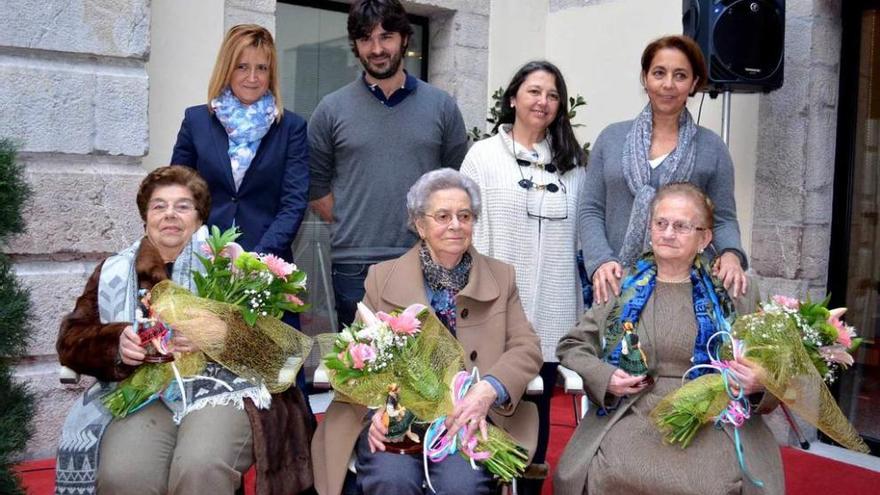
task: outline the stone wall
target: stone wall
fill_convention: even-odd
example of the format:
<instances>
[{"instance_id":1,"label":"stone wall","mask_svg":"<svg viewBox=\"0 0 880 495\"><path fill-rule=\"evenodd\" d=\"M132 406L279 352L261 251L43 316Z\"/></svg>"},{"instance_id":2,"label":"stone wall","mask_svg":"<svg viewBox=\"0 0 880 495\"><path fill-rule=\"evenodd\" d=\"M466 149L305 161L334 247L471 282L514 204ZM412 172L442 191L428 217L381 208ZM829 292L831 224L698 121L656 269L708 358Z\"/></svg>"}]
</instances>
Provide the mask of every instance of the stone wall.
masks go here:
<instances>
[{"instance_id":1,"label":"stone wall","mask_svg":"<svg viewBox=\"0 0 880 495\"><path fill-rule=\"evenodd\" d=\"M752 267L763 279L764 292L783 292L793 295L823 297L826 289L830 240L838 99L841 31L840 8L841 0L800 0L787 2L785 42L785 81L781 89L761 97L759 113L759 131L752 250Z\"/></svg>"},{"instance_id":2,"label":"stone wall","mask_svg":"<svg viewBox=\"0 0 880 495\"><path fill-rule=\"evenodd\" d=\"M785 82L781 89L761 97L759 113L759 133L752 247L752 270L760 276L761 292L765 296L777 293L803 297L809 295L815 300L825 297L828 277L838 101L841 35L840 0L796 0L787 2L785 41ZM774 413L768 421L779 439L795 441L781 413ZM808 438L815 439L817 430L799 421Z\"/></svg>"},{"instance_id":3,"label":"stone wall","mask_svg":"<svg viewBox=\"0 0 880 495\"><path fill-rule=\"evenodd\" d=\"M429 17L429 68L428 81L451 94L458 104L468 129L476 126L484 128L488 106L487 95L489 55L489 18L491 2L462 0L421 0L403 2L408 13Z\"/></svg>"},{"instance_id":4,"label":"stone wall","mask_svg":"<svg viewBox=\"0 0 880 495\"><path fill-rule=\"evenodd\" d=\"M139 235L142 227L132 198L143 172L139 161L148 148L147 97L148 82L144 65L149 55L149 4L148 0L68 1L23 0L4 3L0 18L0 134L21 142L20 159L36 195L26 212L27 232L4 249L14 258L16 271L24 285L32 289L34 334L26 359L15 369L17 378L28 381L37 395L36 434L24 456L43 457L54 454L57 436L71 400L80 392L59 386L54 344L62 314L71 310L97 260L129 243Z\"/></svg>"}]
</instances>

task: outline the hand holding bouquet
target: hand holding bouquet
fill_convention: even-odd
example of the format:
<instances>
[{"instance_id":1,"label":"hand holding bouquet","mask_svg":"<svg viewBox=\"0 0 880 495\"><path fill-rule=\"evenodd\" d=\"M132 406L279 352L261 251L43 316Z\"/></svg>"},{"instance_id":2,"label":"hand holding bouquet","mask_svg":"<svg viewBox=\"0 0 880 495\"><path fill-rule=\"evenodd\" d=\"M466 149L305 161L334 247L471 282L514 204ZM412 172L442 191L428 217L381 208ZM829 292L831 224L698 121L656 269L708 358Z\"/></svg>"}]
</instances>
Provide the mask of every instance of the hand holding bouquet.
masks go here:
<instances>
[{"instance_id":1,"label":"hand holding bouquet","mask_svg":"<svg viewBox=\"0 0 880 495\"><path fill-rule=\"evenodd\" d=\"M854 338L856 331L839 320L845 309L828 310L826 300L820 303L803 302L775 295L759 312L738 318L719 352L713 354L724 356L711 364L721 372L705 375L686 384L663 399L651 413L656 426L664 433L665 440L685 448L703 425L710 422L727 422L739 426L749 415L749 403L737 389L738 382L726 369L725 360L739 353L761 367L760 380L768 391L803 418L845 447L867 453L867 447L837 406L826 385L832 382L839 370L853 364L851 353L862 339Z\"/></svg>"},{"instance_id":2,"label":"hand holding bouquet","mask_svg":"<svg viewBox=\"0 0 880 495\"><path fill-rule=\"evenodd\" d=\"M175 332L188 338L200 351L176 356L175 362L142 365L102 400L115 417L125 417L165 392L170 396L183 391L181 380L201 373L204 369L207 356L238 376L273 393L284 391L295 381L296 375L311 347L311 339L279 320L284 311L299 312L306 308L298 295L305 289L306 276L294 266L274 256L246 252L234 241L240 234L233 228L222 232L215 226L202 248L203 256L197 255L204 269L192 272L198 296L166 279L153 287L150 296L152 314ZM171 383L174 378L178 380L179 390Z\"/></svg>"},{"instance_id":3,"label":"hand holding bouquet","mask_svg":"<svg viewBox=\"0 0 880 495\"><path fill-rule=\"evenodd\" d=\"M464 353L459 343L425 306L416 304L390 314L380 312L374 315L365 305L359 304L358 313L361 319L337 335L332 352L323 357L330 374L330 381L339 399L375 408L386 407L389 384L397 384L395 401L414 414L420 423L431 422L422 441L426 461L440 462L449 455L459 453L472 461L482 462L490 472L507 481L523 472L528 455L504 431L489 425L486 438L480 439L464 428L454 435L447 435L444 426L446 416L452 412L456 403L464 398L477 376L464 372Z\"/></svg>"}]
</instances>

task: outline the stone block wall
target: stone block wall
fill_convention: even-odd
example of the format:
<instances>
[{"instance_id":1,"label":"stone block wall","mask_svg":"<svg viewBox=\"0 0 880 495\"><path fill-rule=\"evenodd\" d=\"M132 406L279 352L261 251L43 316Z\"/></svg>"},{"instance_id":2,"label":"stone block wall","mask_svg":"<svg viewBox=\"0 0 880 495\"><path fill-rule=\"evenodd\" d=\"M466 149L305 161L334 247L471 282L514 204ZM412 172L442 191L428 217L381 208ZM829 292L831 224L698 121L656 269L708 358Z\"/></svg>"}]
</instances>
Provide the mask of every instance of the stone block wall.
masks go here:
<instances>
[{"instance_id":1,"label":"stone block wall","mask_svg":"<svg viewBox=\"0 0 880 495\"><path fill-rule=\"evenodd\" d=\"M102 2L59 0L5 2L0 15L0 132L0 136L16 139L21 143L20 161L25 165L27 178L36 193L25 213L28 231L3 248L14 259L17 276L32 291L34 336L25 359L16 367L16 378L27 382L38 397L35 433L24 458L53 456L60 428L71 401L80 393L80 387L65 388L58 383L55 341L61 317L70 310L98 260L132 242L143 230L132 198L144 173L139 161L148 148L147 93L148 83L145 65L150 52L148 0L107 0Z\"/></svg>"},{"instance_id":2,"label":"stone block wall","mask_svg":"<svg viewBox=\"0 0 880 495\"><path fill-rule=\"evenodd\" d=\"M759 113L759 133L752 245L752 268L760 277L762 295L782 294L821 299L827 290L832 209L841 37L840 0L795 0L787 2L785 38L785 82L781 89L761 97ZM795 441L781 413L774 413L770 423L778 437ZM809 439L816 438L816 429L799 421Z\"/></svg>"},{"instance_id":3,"label":"stone block wall","mask_svg":"<svg viewBox=\"0 0 880 495\"><path fill-rule=\"evenodd\" d=\"M823 296L826 290L832 209L841 33L840 0L800 0L787 3L785 40L785 82L781 89L761 97L752 252L752 267L763 279L764 293L781 291L793 295Z\"/></svg>"}]
</instances>

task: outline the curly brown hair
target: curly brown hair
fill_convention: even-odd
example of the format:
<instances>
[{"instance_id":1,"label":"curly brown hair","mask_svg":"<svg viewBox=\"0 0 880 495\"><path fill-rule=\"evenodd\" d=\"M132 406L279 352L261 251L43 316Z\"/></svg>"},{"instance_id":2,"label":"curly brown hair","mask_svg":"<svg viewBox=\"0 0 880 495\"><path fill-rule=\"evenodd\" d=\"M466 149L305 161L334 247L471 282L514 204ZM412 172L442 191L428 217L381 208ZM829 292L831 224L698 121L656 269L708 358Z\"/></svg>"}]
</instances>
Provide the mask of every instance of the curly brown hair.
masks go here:
<instances>
[{"instance_id":1,"label":"curly brown hair","mask_svg":"<svg viewBox=\"0 0 880 495\"><path fill-rule=\"evenodd\" d=\"M136 199L137 204L142 221L146 222L148 204L156 188L164 186L177 185L183 186L189 189L193 196L196 210L202 223L207 221L211 206L211 199L208 185L195 169L181 165L172 165L157 168L147 174L140 184Z\"/></svg>"}]
</instances>

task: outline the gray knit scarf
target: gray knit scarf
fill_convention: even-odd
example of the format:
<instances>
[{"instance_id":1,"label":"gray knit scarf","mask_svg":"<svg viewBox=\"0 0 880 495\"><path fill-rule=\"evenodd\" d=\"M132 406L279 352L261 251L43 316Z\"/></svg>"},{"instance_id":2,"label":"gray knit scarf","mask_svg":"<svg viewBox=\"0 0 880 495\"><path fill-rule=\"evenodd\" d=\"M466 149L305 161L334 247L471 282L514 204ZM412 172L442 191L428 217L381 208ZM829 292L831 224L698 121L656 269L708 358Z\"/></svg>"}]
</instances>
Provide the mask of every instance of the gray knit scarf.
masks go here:
<instances>
[{"instance_id":1,"label":"gray knit scarf","mask_svg":"<svg viewBox=\"0 0 880 495\"><path fill-rule=\"evenodd\" d=\"M652 112L650 102L635 119L627 136L622 155L622 163L625 179L634 199L626 234L619 255L623 267L632 266L644 250L648 223L650 204L657 190L651 185L651 167L649 163L649 156L653 129ZM694 138L697 132L697 127L688 109L684 108L680 115L677 146L664 161L664 165L659 182L660 186L674 182L684 182L689 181L695 165L695 145Z\"/></svg>"}]
</instances>

